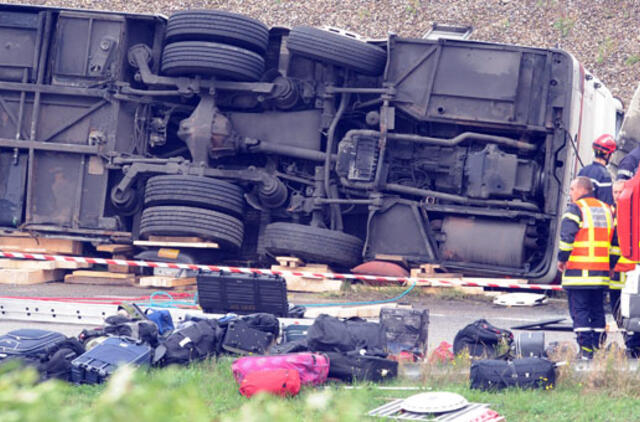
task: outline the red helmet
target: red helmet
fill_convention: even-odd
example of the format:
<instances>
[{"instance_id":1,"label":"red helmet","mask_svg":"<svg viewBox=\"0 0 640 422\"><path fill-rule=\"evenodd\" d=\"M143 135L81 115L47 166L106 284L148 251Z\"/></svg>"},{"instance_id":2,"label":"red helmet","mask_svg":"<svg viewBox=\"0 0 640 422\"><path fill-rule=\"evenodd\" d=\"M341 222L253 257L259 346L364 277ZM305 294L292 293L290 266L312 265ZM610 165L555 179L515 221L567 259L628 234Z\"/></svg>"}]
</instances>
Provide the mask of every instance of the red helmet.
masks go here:
<instances>
[{"instance_id":1,"label":"red helmet","mask_svg":"<svg viewBox=\"0 0 640 422\"><path fill-rule=\"evenodd\" d=\"M615 151L617 146L615 139L611 135L607 134L603 134L594 141L592 146L595 151L599 151L605 154L611 154Z\"/></svg>"}]
</instances>

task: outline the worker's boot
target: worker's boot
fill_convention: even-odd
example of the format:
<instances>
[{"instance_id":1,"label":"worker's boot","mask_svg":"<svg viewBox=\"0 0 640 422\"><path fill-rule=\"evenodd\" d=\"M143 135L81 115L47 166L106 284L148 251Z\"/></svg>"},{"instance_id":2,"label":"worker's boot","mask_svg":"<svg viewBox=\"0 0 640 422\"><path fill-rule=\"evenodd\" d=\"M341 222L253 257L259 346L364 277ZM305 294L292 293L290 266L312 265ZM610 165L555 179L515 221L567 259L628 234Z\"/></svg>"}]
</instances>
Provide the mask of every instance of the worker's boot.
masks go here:
<instances>
[{"instance_id":1,"label":"worker's boot","mask_svg":"<svg viewBox=\"0 0 640 422\"><path fill-rule=\"evenodd\" d=\"M582 330L576 332L578 347L579 345L578 359L583 360L589 360L593 359L594 348L593 346L594 336L594 332L591 330Z\"/></svg>"},{"instance_id":2,"label":"worker's boot","mask_svg":"<svg viewBox=\"0 0 640 422\"><path fill-rule=\"evenodd\" d=\"M592 343L594 351L604 347L605 344L607 339L607 334L605 328L595 328L592 332Z\"/></svg>"}]
</instances>

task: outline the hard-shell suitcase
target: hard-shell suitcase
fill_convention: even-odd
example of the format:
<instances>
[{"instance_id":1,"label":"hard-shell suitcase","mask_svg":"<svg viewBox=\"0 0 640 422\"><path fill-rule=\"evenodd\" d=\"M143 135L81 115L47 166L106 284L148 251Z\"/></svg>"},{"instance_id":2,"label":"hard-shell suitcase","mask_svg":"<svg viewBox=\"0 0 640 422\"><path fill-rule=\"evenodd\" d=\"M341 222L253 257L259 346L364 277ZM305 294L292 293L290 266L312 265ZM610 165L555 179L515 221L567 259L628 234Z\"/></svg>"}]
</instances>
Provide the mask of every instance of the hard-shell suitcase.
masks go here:
<instances>
[{"instance_id":1,"label":"hard-shell suitcase","mask_svg":"<svg viewBox=\"0 0 640 422\"><path fill-rule=\"evenodd\" d=\"M285 343L299 340L306 339L308 330L312 325L293 324L288 326L283 329L283 334L282 343Z\"/></svg>"},{"instance_id":2,"label":"hard-shell suitcase","mask_svg":"<svg viewBox=\"0 0 640 422\"><path fill-rule=\"evenodd\" d=\"M516 334L514 343L515 347L515 357L519 358L532 357L542 357L545 351L545 333L540 331L538 332L521 332Z\"/></svg>"},{"instance_id":3,"label":"hard-shell suitcase","mask_svg":"<svg viewBox=\"0 0 640 422\"><path fill-rule=\"evenodd\" d=\"M423 355L426 353L428 337L429 310L382 308L380 312L380 323L384 330L386 336L388 352L394 354L398 354L403 351L407 351Z\"/></svg>"},{"instance_id":4,"label":"hard-shell suitcase","mask_svg":"<svg viewBox=\"0 0 640 422\"><path fill-rule=\"evenodd\" d=\"M345 381L350 382L354 380L379 382L391 379L396 378L398 374L398 362L375 356L362 355L355 353L349 353L327 352L330 361L329 378L336 378Z\"/></svg>"},{"instance_id":5,"label":"hard-shell suitcase","mask_svg":"<svg viewBox=\"0 0 640 422\"><path fill-rule=\"evenodd\" d=\"M229 322L222 345L223 349L229 352L240 354L264 354L274 340L273 334L269 332L264 332L250 327L246 321L238 319Z\"/></svg>"},{"instance_id":6,"label":"hard-shell suitcase","mask_svg":"<svg viewBox=\"0 0 640 422\"><path fill-rule=\"evenodd\" d=\"M224 272L208 273L197 276L198 300L204 311L208 313L225 313L248 314L261 312L273 314L280 317L287 317L289 309L287 297L286 281L281 277L276 275L248 274L239 274Z\"/></svg>"},{"instance_id":7,"label":"hard-shell suitcase","mask_svg":"<svg viewBox=\"0 0 640 422\"><path fill-rule=\"evenodd\" d=\"M299 372L301 384L306 385L317 385L325 382L328 375L330 362L326 354L318 353L303 352L299 353L269 356L248 356L240 358L234 361L232 365L233 376L239 384L250 373L261 370L284 369L292 369Z\"/></svg>"},{"instance_id":8,"label":"hard-shell suitcase","mask_svg":"<svg viewBox=\"0 0 640 422\"><path fill-rule=\"evenodd\" d=\"M15 357L31 357L35 358L48 356L53 351L58 348L60 344L67 340L66 336L60 333L46 330L32 329L18 329L10 332L4 335L0 336L0 361L6 358Z\"/></svg>"},{"instance_id":9,"label":"hard-shell suitcase","mask_svg":"<svg viewBox=\"0 0 640 422\"><path fill-rule=\"evenodd\" d=\"M125 364L138 365L151 365L152 348L146 344L139 342L135 340L122 337L110 337L89 351L83 354L72 361L71 380L77 384L96 384L102 382L115 371L117 367Z\"/></svg>"},{"instance_id":10,"label":"hard-shell suitcase","mask_svg":"<svg viewBox=\"0 0 640 422\"><path fill-rule=\"evenodd\" d=\"M297 371L288 369L276 369L274 370L263 370L250 373L245 377L241 383L239 390L242 395L249 398L258 393L268 393L284 397L297 395L300 390L301 385L299 375Z\"/></svg>"},{"instance_id":11,"label":"hard-shell suitcase","mask_svg":"<svg viewBox=\"0 0 640 422\"><path fill-rule=\"evenodd\" d=\"M470 373L470 384L472 389L489 390L499 390L510 387L518 387L528 389L538 388L545 389L550 389L554 387L556 375L554 363L546 359L540 358L524 358L511 361L496 359L480 360L472 363Z\"/></svg>"}]
</instances>

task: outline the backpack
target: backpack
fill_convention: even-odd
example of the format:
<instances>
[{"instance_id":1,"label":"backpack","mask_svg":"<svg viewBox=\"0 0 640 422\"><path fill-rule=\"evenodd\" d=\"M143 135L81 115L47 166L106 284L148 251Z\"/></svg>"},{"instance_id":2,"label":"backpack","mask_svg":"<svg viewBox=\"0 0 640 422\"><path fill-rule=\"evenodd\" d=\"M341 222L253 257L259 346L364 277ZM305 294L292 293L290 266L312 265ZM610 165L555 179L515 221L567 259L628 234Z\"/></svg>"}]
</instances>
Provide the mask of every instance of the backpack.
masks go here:
<instances>
[{"instance_id":1,"label":"backpack","mask_svg":"<svg viewBox=\"0 0 640 422\"><path fill-rule=\"evenodd\" d=\"M258 393L264 392L284 397L297 395L301 386L299 373L295 370L289 369L273 369L271 370L262 370L249 373L242 381L239 390L242 395L249 398Z\"/></svg>"},{"instance_id":2,"label":"backpack","mask_svg":"<svg viewBox=\"0 0 640 422\"><path fill-rule=\"evenodd\" d=\"M171 314L168 310L159 310L148 308L145 312L146 317L151 321L155 323L158 328L158 334L163 335L168 333L175 329L173 322Z\"/></svg>"},{"instance_id":3,"label":"backpack","mask_svg":"<svg viewBox=\"0 0 640 422\"><path fill-rule=\"evenodd\" d=\"M456 334L453 345L454 354L458 355L466 349L471 357L505 358L509 356L511 344L513 341L513 336L512 332L506 329L502 329L494 326L485 319L480 319L466 326ZM501 343L504 343L506 347L506 352L502 353L498 353L498 348Z\"/></svg>"},{"instance_id":4,"label":"backpack","mask_svg":"<svg viewBox=\"0 0 640 422\"><path fill-rule=\"evenodd\" d=\"M173 331L166 339L162 340L160 344L156 349L153 357L152 364L158 366L166 366L172 364L180 364L185 365L193 361L203 360L209 356L216 354L223 332L215 320L209 319L204 319L197 321L190 321L178 329Z\"/></svg>"},{"instance_id":5,"label":"backpack","mask_svg":"<svg viewBox=\"0 0 640 422\"><path fill-rule=\"evenodd\" d=\"M105 318L105 326L89 330L83 329L78 338L85 345L90 340L97 337L112 336L118 336L129 337L136 340L140 340L155 348L158 344L158 336L159 334L158 327L154 322L149 320L133 319L120 315L113 315Z\"/></svg>"}]
</instances>

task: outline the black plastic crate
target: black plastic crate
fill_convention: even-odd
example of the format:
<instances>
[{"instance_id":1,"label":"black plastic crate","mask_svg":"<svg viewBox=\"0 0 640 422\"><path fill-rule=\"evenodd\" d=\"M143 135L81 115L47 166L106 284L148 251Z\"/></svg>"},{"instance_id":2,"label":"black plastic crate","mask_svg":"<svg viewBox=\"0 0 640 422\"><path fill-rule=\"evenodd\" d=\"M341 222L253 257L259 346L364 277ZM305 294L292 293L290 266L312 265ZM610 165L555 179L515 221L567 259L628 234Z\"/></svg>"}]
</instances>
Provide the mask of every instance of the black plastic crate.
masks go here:
<instances>
[{"instance_id":1,"label":"black plastic crate","mask_svg":"<svg viewBox=\"0 0 640 422\"><path fill-rule=\"evenodd\" d=\"M201 274L197 277L198 301L203 310L208 313L224 313L249 314L259 312L270 313L277 316L288 316L288 306L286 282L283 278L277 275L249 274L242 274L223 272Z\"/></svg>"}]
</instances>

